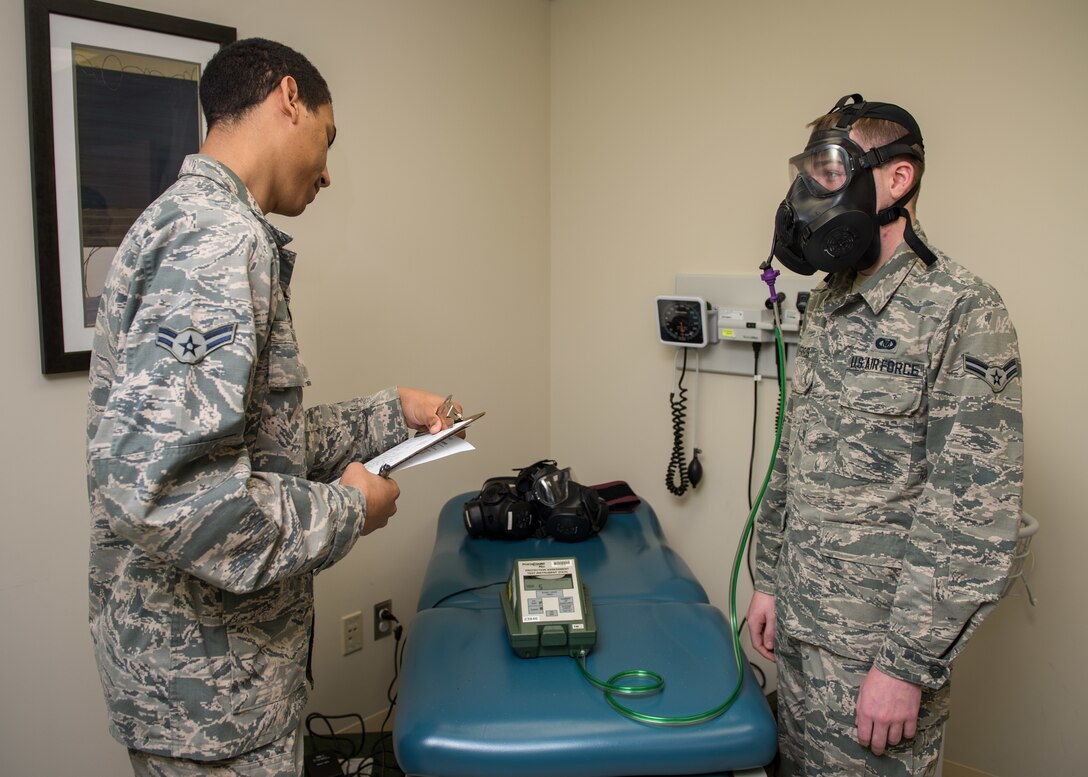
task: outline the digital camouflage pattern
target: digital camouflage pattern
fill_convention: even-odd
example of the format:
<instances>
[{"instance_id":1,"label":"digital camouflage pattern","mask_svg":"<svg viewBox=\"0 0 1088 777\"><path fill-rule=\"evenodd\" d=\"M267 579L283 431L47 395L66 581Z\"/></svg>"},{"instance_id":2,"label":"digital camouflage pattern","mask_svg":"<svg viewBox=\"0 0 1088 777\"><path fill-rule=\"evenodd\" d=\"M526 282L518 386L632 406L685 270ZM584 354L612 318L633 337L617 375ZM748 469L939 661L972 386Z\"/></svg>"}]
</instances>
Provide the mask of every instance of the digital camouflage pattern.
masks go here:
<instances>
[{"instance_id":1,"label":"digital camouflage pattern","mask_svg":"<svg viewBox=\"0 0 1088 777\"><path fill-rule=\"evenodd\" d=\"M310 381L299 354L288 305L294 254L284 248L291 238L267 222L248 190L233 173L210 157L195 155L185 159L177 182L148 208L127 234L110 269L101 302L91 365L88 419L88 483L92 520L90 560L90 626L115 738L129 747L156 754L204 760L228 758L274 741L296 727L308 693L306 681L313 614L312 574L345 557L364 527L365 501L357 489L330 484L351 461L367 459L408 437L397 391L393 387L371 397L304 410L301 391Z\"/></svg>"},{"instance_id":2,"label":"digital camouflage pattern","mask_svg":"<svg viewBox=\"0 0 1088 777\"><path fill-rule=\"evenodd\" d=\"M235 757L211 762L161 756L130 749L129 754L135 777L297 777L304 774L304 742L301 727L290 731L283 737L256 749Z\"/></svg>"},{"instance_id":3,"label":"digital camouflage pattern","mask_svg":"<svg viewBox=\"0 0 1088 777\"><path fill-rule=\"evenodd\" d=\"M887 747L881 757L858 744L855 719L857 690L868 673L872 662L844 658L822 648L784 636L776 639L778 675L777 690L777 719L781 742L777 775L781 777L862 777L869 774L887 777L935 777L939 760L943 723L947 718L951 686L947 683L939 689L923 689L916 735Z\"/></svg>"},{"instance_id":4,"label":"digital camouflage pattern","mask_svg":"<svg viewBox=\"0 0 1088 777\"><path fill-rule=\"evenodd\" d=\"M999 598L1010 565L1020 517L1023 447L1019 358L1015 332L997 291L943 255L929 268L903 243L890 261L854 293L852 272L831 276L814 289L805 316L778 459L758 521L757 589L775 596L778 631L846 657L872 662L886 674L933 689L947 682L950 663Z\"/></svg>"}]
</instances>

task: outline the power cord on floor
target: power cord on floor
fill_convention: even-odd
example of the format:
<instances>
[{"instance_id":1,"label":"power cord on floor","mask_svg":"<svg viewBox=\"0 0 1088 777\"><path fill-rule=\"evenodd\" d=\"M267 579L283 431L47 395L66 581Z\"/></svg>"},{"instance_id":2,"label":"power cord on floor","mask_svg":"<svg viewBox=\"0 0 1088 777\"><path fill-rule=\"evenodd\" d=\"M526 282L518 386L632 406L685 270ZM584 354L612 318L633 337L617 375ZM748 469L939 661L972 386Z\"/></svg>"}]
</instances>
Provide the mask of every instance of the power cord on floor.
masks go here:
<instances>
[{"instance_id":1,"label":"power cord on floor","mask_svg":"<svg viewBox=\"0 0 1088 777\"><path fill-rule=\"evenodd\" d=\"M389 777L402 775L391 747L391 732L385 731L398 698L393 689L398 681L406 643L403 626L389 608L382 608L378 617L394 624L393 676L386 694L389 705L376 739L368 752L364 753L366 742L366 728L362 716L356 713L337 715L310 714L304 722L313 750L306 763L308 777L323 777L330 775ZM358 743L350 736L336 733L333 722L348 719L355 721L360 731Z\"/></svg>"},{"instance_id":2,"label":"power cord on floor","mask_svg":"<svg viewBox=\"0 0 1088 777\"><path fill-rule=\"evenodd\" d=\"M361 715L354 713L339 715L324 715L320 713L312 713L304 720L313 751L305 764L310 777L324 777L324 775L343 775L347 766L362 755L366 735L365 724ZM357 743L351 737L336 733L332 722L349 719L356 721L360 731L360 738ZM362 774L363 767L370 764L369 759L363 759L356 767L353 774ZM319 722L328 733L322 733L316 730Z\"/></svg>"},{"instance_id":3,"label":"power cord on floor","mask_svg":"<svg viewBox=\"0 0 1088 777\"><path fill-rule=\"evenodd\" d=\"M375 768L374 777L386 777L387 773L392 775L391 768L398 770L394 774L401 774L391 747L386 747L387 743L391 744L392 733L385 730L392 715L397 702L397 694L393 691L399 679L400 670L403 660L403 653L406 642L403 626L389 608L383 608L379 613L379 617L394 624L393 634L395 641L393 653L393 676L387 690L387 701L389 705L379 729L379 735L370 750L369 757Z\"/></svg>"}]
</instances>

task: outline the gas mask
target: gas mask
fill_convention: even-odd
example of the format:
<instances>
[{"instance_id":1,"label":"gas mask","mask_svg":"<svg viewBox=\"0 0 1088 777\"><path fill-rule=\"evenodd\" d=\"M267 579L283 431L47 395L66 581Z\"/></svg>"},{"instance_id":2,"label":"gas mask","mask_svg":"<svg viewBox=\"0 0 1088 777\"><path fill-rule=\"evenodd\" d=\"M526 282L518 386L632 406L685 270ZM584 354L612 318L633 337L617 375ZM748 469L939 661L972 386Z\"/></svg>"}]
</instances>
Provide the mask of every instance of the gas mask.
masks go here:
<instances>
[{"instance_id":1,"label":"gas mask","mask_svg":"<svg viewBox=\"0 0 1088 777\"><path fill-rule=\"evenodd\" d=\"M848 269L865 270L872 266L880 255L880 227L903 217L907 217L906 240L928 265L936 259L912 231L910 215L904 206L916 194L918 183L893 205L878 212L874 169L896 157L906 155L922 160L922 156L912 145L923 147L920 129L911 115L897 106L884 103L868 103L858 94L841 98L830 113L839 115L832 128L813 132L804 151L790 160L793 182L776 215L773 253L788 269L805 276L818 271L833 273ZM861 117L889 120L905 127L907 134L894 142L865 152L850 136L850 126Z\"/></svg>"},{"instance_id":2,"label":"gas mask","mask_svg":"<svg viewBox=\"0 0 1088 777\"><path fill-rule=\"evenodd\" d=\"M550 538L563 542L579 542L596 534L607 524L608 505L595 489L580 484L572 480L569 468L558 468L554 460L543 460L520 470L516 477L497 477L486 479L479 494L464 503L463 510L464 523L469 536L514 540L530 538Z\"/></svg>"}]
</instances>

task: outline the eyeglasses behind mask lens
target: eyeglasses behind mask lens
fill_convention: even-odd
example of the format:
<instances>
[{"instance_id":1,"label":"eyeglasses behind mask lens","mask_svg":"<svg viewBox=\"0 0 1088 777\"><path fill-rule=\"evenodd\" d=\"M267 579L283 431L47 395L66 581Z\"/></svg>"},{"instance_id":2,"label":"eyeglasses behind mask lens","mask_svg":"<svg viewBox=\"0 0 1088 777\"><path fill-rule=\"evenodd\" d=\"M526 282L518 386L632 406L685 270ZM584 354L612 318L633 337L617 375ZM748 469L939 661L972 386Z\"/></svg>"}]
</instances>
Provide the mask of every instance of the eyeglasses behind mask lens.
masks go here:
<instances>
[{"instance_id":1,"label":"eyeglasses behind mask lens","mask_svg":"<svg viewBox=\"0 0 1088 777\"><path fill-rule=\"evenodd\" d=\"M854 164L848 152L841 145L827 145L809 149L790 159L790 179L800 178L813 196L825 196L837 193L848 185L852 176Z\"/></svg>"}]
</instances>

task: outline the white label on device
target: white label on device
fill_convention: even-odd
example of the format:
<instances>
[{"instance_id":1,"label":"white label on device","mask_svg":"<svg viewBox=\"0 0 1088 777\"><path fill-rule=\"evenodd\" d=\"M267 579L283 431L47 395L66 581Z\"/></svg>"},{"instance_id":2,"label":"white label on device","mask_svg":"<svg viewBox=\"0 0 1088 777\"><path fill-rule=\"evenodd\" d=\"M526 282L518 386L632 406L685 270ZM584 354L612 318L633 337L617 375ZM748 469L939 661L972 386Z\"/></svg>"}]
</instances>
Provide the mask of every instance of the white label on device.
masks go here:
<instances>
[{"instance_id":1,"label":"white label on device","mask_svg":"<svg viewBox=\"0 0 1088 777\"><path fill-rule=\"evenodd\" d=\"M557 623L583 620L580 586L573 558L518 561L518 576L520 584L522 623Z\"/></svg>"}]
</instances>

